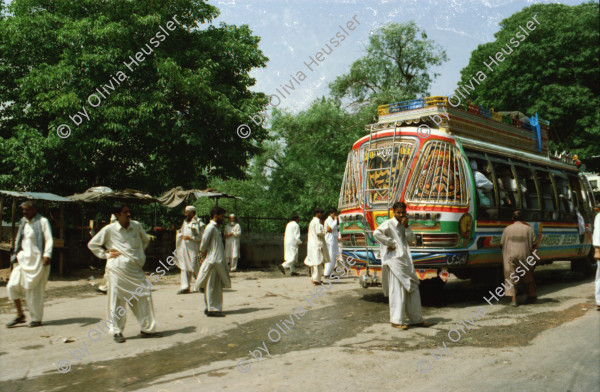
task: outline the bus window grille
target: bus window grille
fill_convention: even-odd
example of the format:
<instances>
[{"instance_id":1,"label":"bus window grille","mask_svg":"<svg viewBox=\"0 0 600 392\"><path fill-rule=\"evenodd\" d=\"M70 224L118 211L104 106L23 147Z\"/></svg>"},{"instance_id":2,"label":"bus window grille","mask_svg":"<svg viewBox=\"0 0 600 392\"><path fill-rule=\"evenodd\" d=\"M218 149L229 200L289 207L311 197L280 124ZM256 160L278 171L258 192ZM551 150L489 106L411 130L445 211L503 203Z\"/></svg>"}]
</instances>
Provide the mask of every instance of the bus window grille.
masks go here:
<instances>
[{"instance_id":1,"label":"bus window grille","mask_svg":"<svg viewBox=\"0 0 600 392\"><path fill-rule=\"evenodd\" d=\"M409 185L406 198L408 202L443 205L468 205L467 188L464 163L456 146L442 141L430 141L425 147Z\"/></svg>"}]
</instances>

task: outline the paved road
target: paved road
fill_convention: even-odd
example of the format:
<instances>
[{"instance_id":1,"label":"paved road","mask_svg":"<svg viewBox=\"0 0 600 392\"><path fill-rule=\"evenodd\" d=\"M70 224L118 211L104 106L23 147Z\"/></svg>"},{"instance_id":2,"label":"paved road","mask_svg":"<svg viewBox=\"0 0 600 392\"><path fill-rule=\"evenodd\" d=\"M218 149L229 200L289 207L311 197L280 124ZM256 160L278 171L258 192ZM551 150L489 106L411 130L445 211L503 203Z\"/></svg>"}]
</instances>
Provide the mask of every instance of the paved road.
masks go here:
<instances>
[{"instance_id":1,"label":"paved road","mask_svg":"<svg viewBox=\"0 0 600 392\"><path fill-rule=\"evenodd\" d=\"M361 289L353 278L344 278L318 294L307 277L292 278L265 272L240 273L234 277L232 289L225 292L226 318L205 318L200 294L177 296L178 276L171 276L159 284L153 295L160 330L166 335L160 339L140 339L137 321L131 316L125 330L126 343L118 344L102 331L92 332L105 316L106 297L93 293L85 281L49 283L44 326L36 329L20 328L10 329L0 328L0 391L146 391L150 392L203 391L409 391L496 391L516 389L531 391L600 391L600 315L593 304L593 281L572 273L565 262L536 269L539 294L538 304L510 308L504 298L499 304L489 305L482 299L487 290L471 286L469 281L452 280L446 285L440 298L423 297L425 318L435 324L430 328L411 328L404 332L390 327L388 308L379 288ZM63 375L56 370L60 360L71 362L71 370ZM4 288L0 288L0 308L11 311ZM1 314L0 322L7 323L14 315Z\"/></svg>"}]
</instances>

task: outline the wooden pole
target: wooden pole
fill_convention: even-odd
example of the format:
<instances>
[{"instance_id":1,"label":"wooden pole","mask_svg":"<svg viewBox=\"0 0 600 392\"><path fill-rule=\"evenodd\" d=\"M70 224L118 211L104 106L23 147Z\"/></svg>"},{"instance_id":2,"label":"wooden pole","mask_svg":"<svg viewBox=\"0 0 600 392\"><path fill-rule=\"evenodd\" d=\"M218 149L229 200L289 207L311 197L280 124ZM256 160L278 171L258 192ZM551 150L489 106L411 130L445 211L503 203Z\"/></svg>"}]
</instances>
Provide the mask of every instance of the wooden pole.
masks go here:
<instances>
[{"instance_id":1,"label":"wooden pole","mask_svg":"<svg viewBox=\"0 0 600 392\"><path fill-rule=\"evenodd\" d=\"M5 195L0 195L0 230L1 232L3 225L2 227L3 210L5 198Z\"/></svg>"},{"instance_id":2,"label":"wooden pole","mask_svg":"<svg viewBox=\"0 0 600 392\"><path fill-rule=\"evenodd\" d=\"M16 206L17 198L13 196L12 207L12 223L11 228L12 226L11 233L11 247L14 247L15 241L15 234L16 220L15 222L16 216Z\"/></svg>"},{"instance_id":3,"label":"wooden pole","mask_svg":"<svg viewBox=\"0 0 600 392\"><path fill-rule=\"evenodd\" d=\"M59 236L63 243L63 246L61 250L60 248L59 265L59 275L63 277L63 273L64 251L64 203L60 203L60 220L59 225L60 223Z\"/></svg>"}]
</instances>

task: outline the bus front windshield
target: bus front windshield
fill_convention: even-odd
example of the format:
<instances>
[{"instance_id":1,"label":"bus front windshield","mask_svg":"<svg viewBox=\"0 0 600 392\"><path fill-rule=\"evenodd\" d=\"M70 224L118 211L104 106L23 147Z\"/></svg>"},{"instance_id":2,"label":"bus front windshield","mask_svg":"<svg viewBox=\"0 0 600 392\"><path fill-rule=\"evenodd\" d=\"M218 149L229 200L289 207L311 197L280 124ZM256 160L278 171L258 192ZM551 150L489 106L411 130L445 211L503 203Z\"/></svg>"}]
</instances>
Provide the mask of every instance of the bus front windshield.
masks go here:
<instances>
[{"instance_id":1,"label":"bus front windshield","mask_svg":"<svg viewBox=\"0 0 600 392\"><path fill-rule=\"evenodd\" d=\"M467 177L464 163L458 148L450 143L437 140L428 142L423 148L411 179L409 188L404 198L409 202L439 205L453 205L464 206L468 205Z\"/></svg>"}]
</instances>

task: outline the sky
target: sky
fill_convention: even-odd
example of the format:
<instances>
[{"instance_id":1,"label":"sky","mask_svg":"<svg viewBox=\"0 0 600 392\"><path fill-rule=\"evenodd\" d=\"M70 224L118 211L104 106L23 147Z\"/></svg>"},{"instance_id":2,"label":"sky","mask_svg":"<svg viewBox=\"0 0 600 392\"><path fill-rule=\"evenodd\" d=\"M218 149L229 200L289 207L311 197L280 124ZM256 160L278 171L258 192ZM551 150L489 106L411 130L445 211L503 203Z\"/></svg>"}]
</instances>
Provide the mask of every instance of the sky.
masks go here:
<instances>
[{"instance_id":1,"label":"sky","mask_svg":"<svg viewBox=\"0 0 600 392\"><path fill-rule=\"evenodd\" d=\"M380 27L390 22L403 23L414 20L420 28L426 31L428 37L445 50L450 60L431 70L441 75L433 83L430 89L431 95L451 95L460 78L460 70L467 65L472 51L479 45L492 41L501 21L524 8L536 3L560 3L568 5L582 4L582 1L552 1L496 0L390 0L370 1L348 0L323 1L255 0L212 0L208 2L219 8L221 13L214 23L223 22L236 25L247 24L255 35L262 37L258 46L269 59L266 67L253 70L250 74L258 81L250 90L273 94L284 84L290 84L290 76L301 70L306 74L306 79L298 84L289 95L284 92L284 98L279 106L294 113L306 109L313 100L329 94L328 85L338 76L348 72L352 63L365 54L369 36ZM355 16L359 23L353 31L349 31L344 41L316 67L310 72L304 62L310 63L309 55L313 57L340 29L339 25L345 26Z\"/></svg>"}]
</instances>

